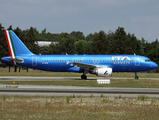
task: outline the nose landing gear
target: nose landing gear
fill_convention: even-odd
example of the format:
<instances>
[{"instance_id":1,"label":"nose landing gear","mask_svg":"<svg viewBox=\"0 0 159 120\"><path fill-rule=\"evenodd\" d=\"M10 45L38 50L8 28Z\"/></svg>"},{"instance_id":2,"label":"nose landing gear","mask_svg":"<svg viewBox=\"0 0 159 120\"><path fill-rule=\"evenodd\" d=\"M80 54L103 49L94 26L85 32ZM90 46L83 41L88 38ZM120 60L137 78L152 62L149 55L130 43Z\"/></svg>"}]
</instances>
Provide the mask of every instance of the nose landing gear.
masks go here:
<instances>
[{"instance_id":1,"label":"nose landing gear","mask_svg":"<svg viewBox=\"0 0 159 120\"><path fill-rule=\"evenodd\" d=\"M135 79L139 79L138 75L137 77L137 72L135 72Z\"/></svg>"}]
</instances>

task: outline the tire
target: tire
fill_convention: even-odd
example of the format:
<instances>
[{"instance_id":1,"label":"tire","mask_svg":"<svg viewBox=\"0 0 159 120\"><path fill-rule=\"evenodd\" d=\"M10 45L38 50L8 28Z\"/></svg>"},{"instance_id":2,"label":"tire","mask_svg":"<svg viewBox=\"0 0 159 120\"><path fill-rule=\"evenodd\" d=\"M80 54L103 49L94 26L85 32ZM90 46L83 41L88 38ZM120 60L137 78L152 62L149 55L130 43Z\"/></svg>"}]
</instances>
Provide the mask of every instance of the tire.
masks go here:
<instances>
[{"instance_id":1,"label":"tire","mask_svg":"<svg viewBox=\"0 0 159 120\"><path fill-rule=\"evenodd\" d=\"M86 80L87 78L87 76L85 75L81 75L81 79L82 79Z\"/></svg>"},{"instance_id":2,"label":"tire","mask_svg":"<svg viewBox=\"0 0 159 120\"><path fill-rule=\"evenodd\" d=\"M138 79L140 77L136 76L135 75L135 79Z\"/></svg>"}]
</instances>

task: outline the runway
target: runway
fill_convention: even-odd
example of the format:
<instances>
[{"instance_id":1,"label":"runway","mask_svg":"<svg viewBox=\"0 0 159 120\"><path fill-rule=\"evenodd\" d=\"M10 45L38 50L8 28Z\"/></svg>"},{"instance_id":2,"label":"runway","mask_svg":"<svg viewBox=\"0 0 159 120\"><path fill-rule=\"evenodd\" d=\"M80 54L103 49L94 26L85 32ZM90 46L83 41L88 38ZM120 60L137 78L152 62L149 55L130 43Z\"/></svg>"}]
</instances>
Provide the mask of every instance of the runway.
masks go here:
<instances>
[{"instance_id":1,"label":"runway","mask_svg":"<svg viewBox=\"0 0 159 120\"><path fill-rule=\"evenodd\" d=\"M92 96L100 97L102 93L104 96L117 97L121 96L122 97L136 97L140 95L145 95L149 97L159 98L159 89L149 88L120 88L106 87L108 88L102 87L85 87L67 86L43 86L25 85L0 85L0 95L7 95L11 96L15 95L30 96L74 96L72 95L79 96L88 97L92 94L94 95Z\"/></svg>"},{"instance_id":2,"label":"runway","mask_svg":"<svg viewBox=\"0 0 159 120\"><path fill-rule=\"evenodd\" d=\"M67 86L48 86L42 85L44 86L36 85L0 85L0 96L6 95L11 96L19 95L22 96L54 96L58 97L63 96L73 96L73 95L77 96L88 97L91 95L95 96L96 97L100 97L102 93L104 97L105 96L114 97L120 97L118 96L125 97L135 98L138 97L140 95L145 95L149 97L155 98L159 98L159 89L155 88L124 88L106 87L85 87ZM0 80L9 81L14 81L39 80L80 80L80 78L78 77L35 77L17 77L9 76L11 77L5 76L0 76ZM101 79L101 77L89 77L89 80L92 80ZM113 79L121 80L126 79L134 79L132 78L110 78ZM147 78L147 80L159 80L159 78ZM142 79L146 79L144 78L139 78Z\"/></svg>"}]
</instances>

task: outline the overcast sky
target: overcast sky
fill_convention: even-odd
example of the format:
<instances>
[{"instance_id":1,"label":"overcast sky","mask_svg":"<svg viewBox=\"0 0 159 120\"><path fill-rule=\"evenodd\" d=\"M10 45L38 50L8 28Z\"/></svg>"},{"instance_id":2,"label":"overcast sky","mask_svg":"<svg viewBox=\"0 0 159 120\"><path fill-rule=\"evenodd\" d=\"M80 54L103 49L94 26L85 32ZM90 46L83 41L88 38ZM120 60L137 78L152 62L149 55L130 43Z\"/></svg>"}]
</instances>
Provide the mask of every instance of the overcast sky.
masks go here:
<instances>
[{"instance_id":1,"label":"overcast sky","mask_svg":"<svg viewBox=\"0 0 159 120\"><path fill-rule=\"evenodd\" d=\"M28 29L32 26L37 28L40 33L45 27L48 32L53 33L57 33L66 32L70 33L73 31L79 31L83 32L85 36L91 33L98 32L101 30L105 31L106 33L110 30L114 32L119 26L125 28L126 33L136 34L135 35L139 39L143 38L142 37L150 42L154 41L159 38L159 0L0 0L0 23L7 29L11 24L14 30L17 26L23 30Z\"/></svg>"}]
</instances>

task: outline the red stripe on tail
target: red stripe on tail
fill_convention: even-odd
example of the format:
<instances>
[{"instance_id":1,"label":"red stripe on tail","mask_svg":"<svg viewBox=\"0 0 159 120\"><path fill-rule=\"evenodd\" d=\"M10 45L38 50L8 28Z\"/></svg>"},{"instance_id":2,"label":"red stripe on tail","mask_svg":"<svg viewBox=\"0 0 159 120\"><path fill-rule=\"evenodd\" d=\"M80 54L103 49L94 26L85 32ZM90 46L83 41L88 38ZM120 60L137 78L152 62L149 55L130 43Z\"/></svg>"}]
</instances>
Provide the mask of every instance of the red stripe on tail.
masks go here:
<instances>
[{"instance_id":1,"label":"red stripe on tail","mask_svg":"<svg viewBox=\"0 0 159 120\"><path fill-rule=\"evenodd\" d=\"M11 58L13 58L10 46L9 41L7 34L7 32L8 31L4 30L5 35L8 47ZM13 59L12 62L14 65Z\"/></svg>"}]
</instances>

